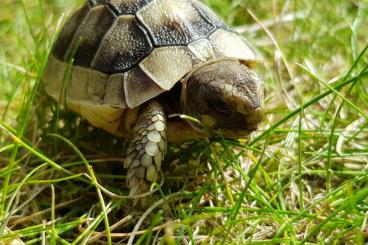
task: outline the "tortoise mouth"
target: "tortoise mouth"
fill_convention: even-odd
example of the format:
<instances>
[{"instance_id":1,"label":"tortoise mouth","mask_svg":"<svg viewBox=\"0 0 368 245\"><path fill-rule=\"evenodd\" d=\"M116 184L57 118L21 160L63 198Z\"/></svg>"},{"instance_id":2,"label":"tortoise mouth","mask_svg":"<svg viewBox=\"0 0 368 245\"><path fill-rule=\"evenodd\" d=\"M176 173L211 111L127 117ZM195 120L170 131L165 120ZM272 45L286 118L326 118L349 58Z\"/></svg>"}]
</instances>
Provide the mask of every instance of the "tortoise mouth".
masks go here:
<instances>
[{"instance_id":1,"label":"tortoise mouth","mask_svg":"<svg viewBox=\"0 0 368 245\"><path fill-rule=\"evenodd\" d=\"M250 127L252 128L245 129L241 129L223 128L215 130L215 134L217 135L221 135L226 138L233 139L246 137L248 136L258 128L256 127Z\"/></svg>"},{"instance_id":2,"label":"tortoise mouth","mask_svg":"<svg viewBox=\"0 0 368 245\"><path fill-rule=\"evenodd\" d=\"M259 125L262 120L263 116L263 111L264 110L259 107L258 108L251 112L249 115L245 116L245 122L244 122L232 127L219 127L214 129L215 133L218 134L222 135L226 138L240 138L248 136L251 133L257 130L258 130Z\"/></svg>"},{"instance_id":3,"label":"tortoise mouth","mask_svg":"<svg viewBox=\"0 0 368 245\"><path fill-rule=\"evenodd\" d=\"M213 126L207 123L202 124L203 121L197 121L202 123L197 123L193 121L186 121L191 127L193 129L199 133L208 137L222 136L225 138L234 139L239 138L243 138L249 136L253 132L258 130L261 120L262 116L257 117L250 117L253 118L242 122L243 123L238 123L234 125L218 125L215 122Z\"/></svg>"}]
</instances>

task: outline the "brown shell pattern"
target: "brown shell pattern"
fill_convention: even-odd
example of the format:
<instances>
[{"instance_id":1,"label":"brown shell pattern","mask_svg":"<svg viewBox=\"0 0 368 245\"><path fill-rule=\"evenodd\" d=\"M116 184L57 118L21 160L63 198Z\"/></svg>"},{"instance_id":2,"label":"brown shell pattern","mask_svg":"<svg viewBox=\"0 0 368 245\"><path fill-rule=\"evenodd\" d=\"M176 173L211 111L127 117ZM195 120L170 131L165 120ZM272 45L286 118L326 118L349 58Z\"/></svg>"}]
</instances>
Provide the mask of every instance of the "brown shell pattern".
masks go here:
<instances>
[{"instance_id":1,"label":"brown shell pattern","mask_svg":"<svg viewBox=\"0 0 368 245\"><path fill-rule=\"evenodd\" d=\"M45 81L46 85L57 82L61 83L68 65L73 57L73 74L69 83L69 89L74 90L66 95L73 95L73 100L100 105L109 105L119 108L134 108L165 91L169 90L196 65L202 62L214 59L229 57L250 60L255 59L255 53L251 46L239 35L231 31L212 11L197 0L90 0L71 16L61 31L53 49L46 72ZM53 89L61 86L49 85L47 91L56 98L59 93ZM91 73L86 75L76 74L80 71ZM83 84L96 84L87 89ZM77 95L87 90L89 93ZM93 74L105 74L97 77ZM58 77L52 76L56 73Z\"/></svg>"}]
</instances>

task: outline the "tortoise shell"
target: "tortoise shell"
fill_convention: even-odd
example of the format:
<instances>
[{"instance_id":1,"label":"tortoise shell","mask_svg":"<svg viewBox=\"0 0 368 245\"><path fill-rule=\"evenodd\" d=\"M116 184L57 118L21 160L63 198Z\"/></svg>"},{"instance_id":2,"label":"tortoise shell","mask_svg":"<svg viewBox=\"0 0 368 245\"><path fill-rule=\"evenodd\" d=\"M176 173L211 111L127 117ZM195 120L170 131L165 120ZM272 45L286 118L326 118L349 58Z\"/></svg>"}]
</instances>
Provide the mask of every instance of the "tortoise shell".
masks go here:
<instances>
[{"instance_id":1,"label":"tortoise shell","mask_svg":"<svg viewBox=\"0 0 368 245\"><path fill-rule=\"evenodd\" d=\"M88 114L88 107L98 108L102 111L110 110L113 115L117 109L134 108L170 89L187 74L191 72L195 67L212 60L227 58L233 58L249 61L256 60L256 53L249 43L241 36L233 31L208 8L197 0L90 0L74 13L63 27L53 48L46 68L43 80L46 85L46 91L53 97L58 99L63 86L63 81L67 80L66 98L71 109L82 114ZM91 115L84 115L90 122L97 119L91 119ZM94 126L100 126L94 121ZM67 75L70 68L69 77Z\"/></svg>"}]
</instances>

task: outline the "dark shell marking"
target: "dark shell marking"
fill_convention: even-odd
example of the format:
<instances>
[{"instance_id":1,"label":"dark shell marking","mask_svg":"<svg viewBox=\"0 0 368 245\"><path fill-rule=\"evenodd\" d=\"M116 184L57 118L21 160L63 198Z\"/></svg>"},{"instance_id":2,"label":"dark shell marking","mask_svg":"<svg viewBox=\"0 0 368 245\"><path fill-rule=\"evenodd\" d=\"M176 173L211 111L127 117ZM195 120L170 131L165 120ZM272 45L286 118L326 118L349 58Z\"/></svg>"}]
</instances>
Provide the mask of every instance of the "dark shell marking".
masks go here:
<instances>
[{"instance_id":1,"label":"dark shell marking","mask_svg":"<svg viewBox=\"0 0 368 245\"><path fill-rule=\"evenodd\" d=\"M90 10L88 14L77 30L74 35L75 37L69 46L69 50L64 59L68 60L74 56L75 60L75 64L81 66L86 67L90 66L95 55L93 51L98 49L105 35L107 30L111 27L115 20L115 16L112 12L107 6L102 5L94 8Z\"/></svg>"},{"instance_id":2,"label":"dark shell marking","mask_svg":"<svg viewBox=\"0 0 368 245\"><path fill-rule=\"evenodd\" d=\"M196 1L189 0L91 0L71 16L62 30L53 50L53 55L59 60L67 62L74 56L74 65L91 68L109 74L125 72L144 59L155 47L187 45L194 41L207 37L218 28L227 29L226 25L212 12L202 4Z\"/></svg>"},{"instance_id":3,"label":"dark shell marking","mask_svg":"<svg viewBox=\"0 0 368 245\"><path fill-rule=\"evenodd\" d=\"M92 68L109 74L122 72L128 70L149 54L153 48L144 32L137 22L136 18L132 15L120 15L116 20L114 24L106 34L96 54L92 64Z\"/></svg>"},{"instance_id":4,"label":"dark shell marking","mask_svg":"<svg viewBox=\"0 0 368 245\"><path fill-rule=\"evenodd\" d=\"M65 59L64 58L69 49L70 45L73 40L74 35L78 28L89 12L91 8L89 5L84 5L84 6L75 12L69 20L64 26L55 44L54 43L53 55L60 60L65 61Z\"/></svg>"}]
</instances>

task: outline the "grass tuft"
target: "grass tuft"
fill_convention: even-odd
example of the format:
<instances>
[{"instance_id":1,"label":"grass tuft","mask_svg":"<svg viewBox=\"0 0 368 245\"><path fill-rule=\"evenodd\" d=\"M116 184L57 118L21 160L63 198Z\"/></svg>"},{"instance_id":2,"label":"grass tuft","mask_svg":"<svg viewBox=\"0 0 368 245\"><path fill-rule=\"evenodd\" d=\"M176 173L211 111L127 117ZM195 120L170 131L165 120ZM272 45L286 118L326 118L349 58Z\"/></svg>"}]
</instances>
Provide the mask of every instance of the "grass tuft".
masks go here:
<instances>
[{"instance_id":1,"label":"grass tuft","mask_svg":"<svg viewBox=\"0 0 368 245\"><path fill-rule=\"evenodd\" d=\"M366 27L368 23L368 6L366 1L303 1L207 0L203 1L246 37L257 48L265 62L256 68L266 82L266 115L260 129L247 139L231 140L221 138L192 142L181 145L170 145L163 167L164 177L163 184L154 185L155 193L148 199L150 204L148 208L132 207L132 200L127 197L126 174L122 166L127 142L91 126L82 118L65 110L47 96L40 82L47 57L56 34L65 19L83 1L3 0L0 15L0 244L112 244L368 244L368 64Z\"/></svg>"}]
</instances>

